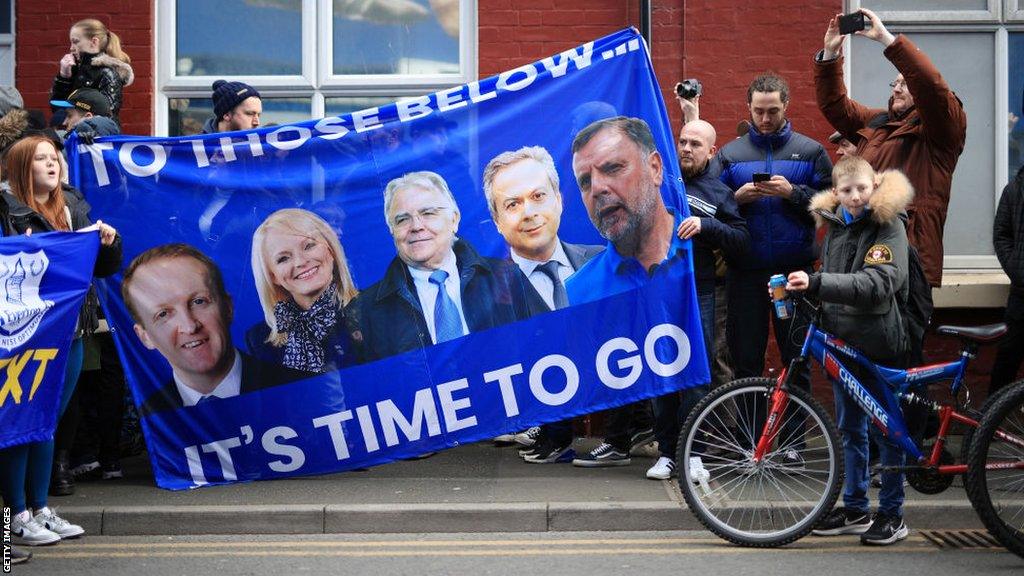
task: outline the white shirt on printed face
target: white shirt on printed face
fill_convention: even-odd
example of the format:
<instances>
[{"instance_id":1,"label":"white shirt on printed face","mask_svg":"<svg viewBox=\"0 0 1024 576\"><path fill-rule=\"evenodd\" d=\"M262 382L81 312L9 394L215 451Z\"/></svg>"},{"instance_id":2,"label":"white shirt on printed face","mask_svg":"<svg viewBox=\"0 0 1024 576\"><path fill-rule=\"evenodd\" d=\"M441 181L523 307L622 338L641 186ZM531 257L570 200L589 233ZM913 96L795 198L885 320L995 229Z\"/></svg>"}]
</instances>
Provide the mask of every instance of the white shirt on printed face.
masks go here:
<instances>
[{"instance_id":1,"label":"white shirt on printed face","mask_svg":"<svg viewBox=\"0 0 1024 576\"><path fill-rule=\"evenodd\" d=\"M518 254L512 249L511 258L516 263L551 310L555 310L554 299L554 285L548 275L538 269L542 265L547 263L526 258ZM558 262L558 275L563 285L573 273L574 269L568 259L561 242L559 241L550 259Z\"/></svg>"},{"instance_id":2,"label":"white shirt on printed face","mask_svg":"<svg viewBox=\"0 0 1024 576\"><path fill-rule=\"evenodd\" d=\"M231 398L240 394L242 371L241 354L235 349L235 357L233 365L229 372L225 377L214 389L210 394L202 394L191 388L182 382L179 378L177 374L173 374L174 381L179 394L181 396L184 408L196 405L203 396L215 396L222 399Z\"/></svg>"},{"instance_id":3,"label":"white shirt on printed face","mask_svg":"<svg viewBox=\"0 0 1024 576\"><path fill-rule=\"evenodd\" d=\"M431 283L429 279L434 270L424 270L408 267L409 272L412 276L417 295L432 342L437 343L434 312L438 290L437 285ZM461 295L461 283L455 254L450 250L448 255L439 268L449 273L444 285L446 291L458 310L464 334L468 334L469 330L465 318Z\"/></svg>"}]
</instances>

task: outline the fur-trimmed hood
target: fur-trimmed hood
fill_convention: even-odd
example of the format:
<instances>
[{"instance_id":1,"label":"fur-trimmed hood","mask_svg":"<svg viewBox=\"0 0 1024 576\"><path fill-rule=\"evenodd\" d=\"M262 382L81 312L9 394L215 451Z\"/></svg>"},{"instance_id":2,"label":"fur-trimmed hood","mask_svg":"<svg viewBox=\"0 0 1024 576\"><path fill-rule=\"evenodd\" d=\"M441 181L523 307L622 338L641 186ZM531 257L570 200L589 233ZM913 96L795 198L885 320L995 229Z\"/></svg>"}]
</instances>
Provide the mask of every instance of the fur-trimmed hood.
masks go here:
<instances>
[{"instance_id":1,"label":"fur-trimmed hood","mask_svg":"<svg viewBox=\"0 0 1024 576\"><path fill-rule=\"evenodd\" d=\"M94 67L108 67L115 71L122 81L124 86L130 86L134 81L134 74L133 69L129 63L124 62L106 54L101 53L92 57L91 64Z\"/></svg>"},{"instance_id":2,"label":"fur-trimmed hood","mask_svg":"<svg viewBox=\"0 0 1024 576\"><path fill-rule=\"evenodd\" d=\"M22 137L29 126L29 112L23 109L13 109L0 119L0 150L5 150L16 141Z\"/></svg>"},{"instance_id":3,"label":"fur-trimmed hood","mask_svg":"<svg viewBox=\"0 0 1024 576\"><path fill-rule=\"evenodd\" d=\"M886 170L875 175L877 187L869 199L868 208L871 212L870 217L878 223L885 223L899 218L913 198L914 194L913 186L904 174L898 170ZM818 193L810 200L809 209L819 227L828 222L837 222L844 223L843 219L837 215L839 203L837 195L831 190L827 190Z\"/></svg>"}]
</instances>

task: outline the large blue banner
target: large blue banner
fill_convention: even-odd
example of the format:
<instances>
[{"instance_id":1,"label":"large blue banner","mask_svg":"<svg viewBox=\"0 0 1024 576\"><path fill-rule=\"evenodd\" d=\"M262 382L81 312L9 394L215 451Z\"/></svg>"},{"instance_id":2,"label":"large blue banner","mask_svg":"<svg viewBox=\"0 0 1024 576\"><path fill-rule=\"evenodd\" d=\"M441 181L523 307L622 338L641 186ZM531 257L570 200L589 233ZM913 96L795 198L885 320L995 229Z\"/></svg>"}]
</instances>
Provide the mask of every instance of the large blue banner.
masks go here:
<instances>
[{"instance_id":1,"label":"large blue banner","mask_svg":"<svg viewBox=\"0 0 1024 576\"><path fill-rule=\"evenodd\" d=\"M673 234L680 220L689 215L674 151L674 140L645 46L635 30L624 31L488 79L344 116L249 131L166 138L117 137L73 148L72 171L99 217L121 231L128 268L108 280L101 294L143 422L158 485L173 489L364 467L488 438L705 383L709 380L693 281L690 245Z\"/></svg>"},{"instance_id":2,"label":"large blue banner","mask_svg":"<svg viewBox=\"0 0 1024 576\"><path fill-rule=\"evenodd\" d=\"M64 380L65 366L79 311L92 279L92 273L99 247L99 233L93 231L59 232L0 238L0 449L19 444L49 440L53 437Z\"/></svg>"}]
</instances>

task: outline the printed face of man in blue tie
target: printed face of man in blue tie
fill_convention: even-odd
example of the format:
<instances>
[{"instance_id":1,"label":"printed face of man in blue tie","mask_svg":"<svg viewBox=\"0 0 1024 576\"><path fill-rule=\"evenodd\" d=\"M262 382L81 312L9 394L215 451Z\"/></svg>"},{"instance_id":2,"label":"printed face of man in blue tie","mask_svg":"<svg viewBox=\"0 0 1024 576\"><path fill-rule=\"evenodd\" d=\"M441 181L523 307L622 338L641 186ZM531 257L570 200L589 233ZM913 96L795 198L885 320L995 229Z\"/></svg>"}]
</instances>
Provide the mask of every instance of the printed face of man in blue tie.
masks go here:
<instances>
[{"instance_id":1,"label":"printed face of man in blue tie","mask_svg":"<svg viewBox=\"0 0 1024 576\"><path fill-rule=\"evenodd\" d=\"M394 239L399 258L410 267L425 270L438 269L451 252L459 222L459 213L445 193L430 186L411 184L394 191L387 217L388 223Z\"/></svg>"},{"instance_id":2,"label":"printed face of man in blue tie","mask_svg":"<svg viewBox=\"0 0 1024 576\"><path fill-rule=\"evenodd\" d=\"M535 159L527 158L501 168L494 176L491 185L491 198L495 223L499 231L516 254L534 261L543 262L551 258L557 245L562 206L561 196L546 167Z\"/></svg>"}]
</instances>

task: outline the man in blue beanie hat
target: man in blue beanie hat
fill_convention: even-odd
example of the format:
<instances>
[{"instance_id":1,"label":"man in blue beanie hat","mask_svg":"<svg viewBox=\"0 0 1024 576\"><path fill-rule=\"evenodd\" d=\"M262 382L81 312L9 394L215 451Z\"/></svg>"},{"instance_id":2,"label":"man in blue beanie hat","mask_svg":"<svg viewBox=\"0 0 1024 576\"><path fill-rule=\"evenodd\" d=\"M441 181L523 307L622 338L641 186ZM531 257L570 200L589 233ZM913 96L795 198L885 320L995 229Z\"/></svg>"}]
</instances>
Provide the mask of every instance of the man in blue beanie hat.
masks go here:
<instances>
[{"instance_id":1,"label":"man in blue beanie hat","mask_svg":"<svg viewBox=\"0 0 1024 576\"><path fill-rule=\"evenodd\" d=\"M259 92L250 85L240 82L217 80L212 85L213 90L212 97L214 108L214 117L207 120L203 127L204 134L256 129L260 124L260 117L262 113L262 101Z\"/></svg>"}]
</instances>

